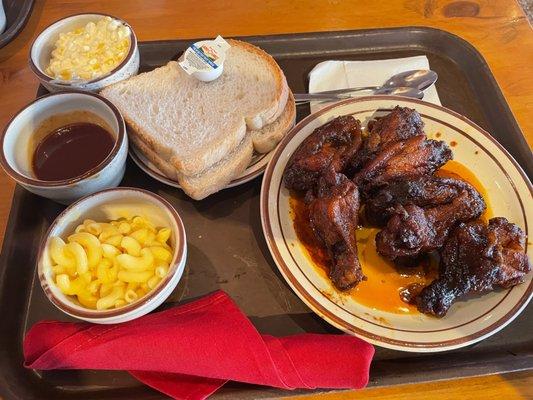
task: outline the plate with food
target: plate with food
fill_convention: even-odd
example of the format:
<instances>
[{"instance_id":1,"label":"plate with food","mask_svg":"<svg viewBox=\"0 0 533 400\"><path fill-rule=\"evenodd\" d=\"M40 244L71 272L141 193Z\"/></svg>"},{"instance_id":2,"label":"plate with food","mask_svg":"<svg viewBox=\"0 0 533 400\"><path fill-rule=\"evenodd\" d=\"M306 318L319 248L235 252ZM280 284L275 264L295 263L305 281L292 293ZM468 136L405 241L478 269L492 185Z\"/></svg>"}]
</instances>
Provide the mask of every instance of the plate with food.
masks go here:
<instances>
[{"instance_id":1,"label":"plate with food","mask_svg":"<svg viewBox=\"0 0 533 400\"><path fill-rule=\"evenodd\" d=\"M533 224L533 211L530 206L532 189L530 181L517 163L497 141L467 118L443 107L418 100L389 96L372 96L336 103L305 118L282 140L265 172L261 196L261 217L267 244L280 271L293 290L316 313L337 328L384 347L405 351L432 352L455 349L475 343L503 329L525 308L533 293L528 230Z\"/></svg>"}]
</instances>

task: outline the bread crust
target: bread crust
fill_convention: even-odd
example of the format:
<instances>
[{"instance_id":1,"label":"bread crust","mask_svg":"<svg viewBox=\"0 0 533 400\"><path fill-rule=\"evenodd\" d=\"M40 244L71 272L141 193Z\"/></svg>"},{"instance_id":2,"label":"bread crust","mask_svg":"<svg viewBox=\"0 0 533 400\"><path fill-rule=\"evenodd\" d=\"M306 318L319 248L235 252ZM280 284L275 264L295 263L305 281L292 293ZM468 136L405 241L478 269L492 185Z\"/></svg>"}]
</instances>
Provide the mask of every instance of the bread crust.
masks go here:
<instances>
[{"instance_id":1,"label":"bread crust","mask_svg":"<svg viewBox=\"0 0 533 400\"><path fill-rule=\"evenodd\" d=\"M256 55L267 63L272 71L273 71L276 82L276 91L277 95L275 99L269 107L257 116L246 118L246 122L249 129L260 129L264 126L269 124L275 121L283 111L287 101L289 89L283 72L272 56L260 48L247 42L234 39L227 39L227 41L232 46L239 46Z\"/></svg>"},{"instance_id":2,"label":"bread crust","mask_svg":"<svg viewBox=\"0 0 533 400\"><path fill-rule=\"evenodd\" d=\"M187 195L196 200L200 200L224 188L237 176L243 173L251 162L253 154L253 148L251 137L247 135L236 149L225 158L213 166L208 170L198 175L188 176L181 174L169 163L162 159L148 146L143 142L137 138L132 140L133 145L152 163L169 178L177 182Z\"/></svg>"},{"instance_id":3,"label":"bread crust","mask_svg":"<svg viewBox=\"0 0 533 400\"><path fill-rule=\"evenodd\" d=\"M296 108L294 98L292 92L289 91L289 96L284 109L282 113L276 121L260 130L255 130L248 133L252 136L255 151L262 153L267 153L273 150L289 130L294 126L296 118ZM273 124L276 124L275 129L272 129Z\"/></svg>"},{"instance_id":4,"label":"bread crust","mask_svg":"<svg viewBox=\"0 0 533 400\"><path fill-rule=\"evenodd\" d=\"M177 169L167 162L162 158L146 143L136 136L129 134L129 138L132 143L133 147L140 151L143 155L146 158L160 170L165 176L174 181L178 181L178 173Z\"/></svg>"}]
</instances>

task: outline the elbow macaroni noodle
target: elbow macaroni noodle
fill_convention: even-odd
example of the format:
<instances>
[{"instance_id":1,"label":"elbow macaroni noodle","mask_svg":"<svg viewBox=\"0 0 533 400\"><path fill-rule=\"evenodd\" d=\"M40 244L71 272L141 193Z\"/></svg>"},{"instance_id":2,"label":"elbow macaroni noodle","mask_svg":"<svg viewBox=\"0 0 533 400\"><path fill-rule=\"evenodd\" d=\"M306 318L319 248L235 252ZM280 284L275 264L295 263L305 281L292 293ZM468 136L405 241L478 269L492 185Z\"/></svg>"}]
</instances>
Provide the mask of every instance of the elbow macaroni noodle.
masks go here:
<instances>
[{"instance_id":1,"label":"elbow macaroni noodle","mask_svg":"<svg viewBox=\"0 0 533 400\"><path fill-rule=\"evenodd\" d=\"M52 270L57 287L66 295L75 296L81 305L87 308L101 310L122 307L139 299L155 288L168 273L173 251L168 243L171 233L170 227L158 229L144 217L134 217L130 219L123 219L102 223L91 220L86 220L76 228L74 233L68 237L66 242L59 237L51 237L49 246L50 256L52 260Z\"/></svg>"}]
</instances>

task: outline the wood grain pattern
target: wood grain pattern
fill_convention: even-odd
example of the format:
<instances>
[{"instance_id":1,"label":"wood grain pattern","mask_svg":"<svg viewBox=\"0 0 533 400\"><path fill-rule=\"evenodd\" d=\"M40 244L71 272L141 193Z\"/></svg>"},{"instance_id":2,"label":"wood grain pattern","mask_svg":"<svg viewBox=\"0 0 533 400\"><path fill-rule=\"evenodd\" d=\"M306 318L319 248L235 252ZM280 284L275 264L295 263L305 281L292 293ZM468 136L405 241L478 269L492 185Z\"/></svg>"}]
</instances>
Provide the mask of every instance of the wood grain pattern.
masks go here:
<instances>
[{"instance_id":1,"label":"wood grain pattern","mask_svg":"<svg viewBox=\"0 0 533 400\"><path fill-rule=\"evenodd\" d=\"M407 26L428 26L449 31L471 42L485 57L530 145L533 145L533 119L529 118L533 107L533 83L530 64L533 59L533 34L525 16L515 0L470 0L466 1L414 0L364 1L330 0L232 0L205 0L198 2L187 0L101 0L37 0L32 16L24 30L12 43L0 50L0 125L2 129L14 113L35 96L38 84L27 65L28 51L33 38L45 27L56 20L70 14L93 11L114 14L128 21L134 28L139 40L179 39L203 37L271 34ZM325 399L426 399L446 399L463 398L504 399L533 398L533 377L531 372L501 376L466 379L452 383L436 383L360 391L349 395L320 396ZM14 184L0 171L0 240L2 240L9 211Z\"/></svg>"},{"instance_id":2,"label":"wood grain pattern","mask_svg":"<svg viewBox=\"0 0 533 400\"><path fill-rule=\"evenodd\" d=\"M522 372L503 376L499 375L474 378L470 378L413 385L402 385L386 388L371 388L356 392L347 392L340 394L328 394L316 396L299 396L291 398L291 400L429 400L442 400L446 399L453 400L524 400L531 399L533 394L531 386L533 380L531 372Z\"/></svg>"}]
</instances>

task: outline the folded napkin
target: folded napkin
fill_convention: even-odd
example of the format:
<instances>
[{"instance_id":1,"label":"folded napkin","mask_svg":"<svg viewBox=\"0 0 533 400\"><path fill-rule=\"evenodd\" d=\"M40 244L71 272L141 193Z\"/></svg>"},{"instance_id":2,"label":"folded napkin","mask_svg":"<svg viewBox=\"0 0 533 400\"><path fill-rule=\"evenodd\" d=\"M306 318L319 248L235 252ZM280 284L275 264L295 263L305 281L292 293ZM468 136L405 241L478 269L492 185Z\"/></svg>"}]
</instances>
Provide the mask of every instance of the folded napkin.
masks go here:
<instances>
[{"instance_id":1,"label":"folded napkin","mask_svg":"<svg viewBox=\"0 0 533 400\"><path fill-rule=\"evenodd\" d=\"M309 74L309 93L314 93L322 91L357 87L364 86L379 86L392 76L398 73L410 70L421 69L430 69L429 62L426 56L415 56L415 57L381 60L359 61L327 61L317 64ZM436 104L441 104L434 84L424 91L424 100ZM311 106L312 113L328 104L313 102ZM368 91L359 93L361 96L372 94Z\"/></svg>"},{"instance_id":2,"label":"folded napkin","mask_svg":"<svg viewBox=\"0 0 533 400\"><path fill-rule=\"evenodd\" d=\"M230 380L287 389L304 388L362 388L368 383L369 365L375 351L371 345L355 337L344 335L303 334L279 338L260 334L226 293L218 291L199 300L156 313L150 314L133 321L112 325L42 321L33 326L25 337L23 348L26 367L39 370L58 369L82 369L125 370L142 382L176 399L204 399Z\"/></svg>"}]
</instances>

